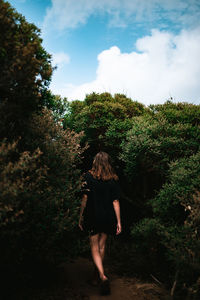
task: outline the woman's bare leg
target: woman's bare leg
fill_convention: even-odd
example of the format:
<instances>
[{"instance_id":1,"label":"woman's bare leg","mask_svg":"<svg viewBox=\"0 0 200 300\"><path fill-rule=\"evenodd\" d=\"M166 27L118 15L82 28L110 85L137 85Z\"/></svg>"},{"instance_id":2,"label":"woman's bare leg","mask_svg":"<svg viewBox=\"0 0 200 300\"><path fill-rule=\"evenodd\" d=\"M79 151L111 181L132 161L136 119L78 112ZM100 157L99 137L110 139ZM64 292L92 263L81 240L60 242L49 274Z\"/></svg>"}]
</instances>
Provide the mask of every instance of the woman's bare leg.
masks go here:
<instances>
[{"instance_id":1,"label":"woman's bare leg","mask_svg":"<svg viewBox=\"0 0 200 300\"><path fill-rule=\"evenodd\" d=\"M102 263L103 262L105 254L105 249L107 237L107 234L105 233L101 233L99 239L99 246L100 254L102 259Z\"/></svg>"},{"instance_id":2,"label":"woman's bare leg","mask_svg":"<svg viewBox=\"0 0 200 300\"><path fill-rule=\"evenodd\" d=\"M99 249L102 261L102 264L104 259L105 253L105 247L107 238L107 234L103 233L102 233L100 234L99 235L99 239L98 241L99 245ZM94 266L93 277L93 284L96 284L98 280L98 273L99 273L97 268L95 264Z\"/></svg>"},{"instance_id":3,"label":"woman's bare leg","mask_svg":"<svg viewBox=\"0 0 200 300\"><path fill-rule=\"evenodd\" d=\"M104 273L104 270L102 261L102 257L101 257L99 244L100 236L99 234L95 234L97 235L90 236L90 240L91 252L93 260L97 268L101 279L103 280L107 279L107 278Z\"/></svg>"}]
</instances>

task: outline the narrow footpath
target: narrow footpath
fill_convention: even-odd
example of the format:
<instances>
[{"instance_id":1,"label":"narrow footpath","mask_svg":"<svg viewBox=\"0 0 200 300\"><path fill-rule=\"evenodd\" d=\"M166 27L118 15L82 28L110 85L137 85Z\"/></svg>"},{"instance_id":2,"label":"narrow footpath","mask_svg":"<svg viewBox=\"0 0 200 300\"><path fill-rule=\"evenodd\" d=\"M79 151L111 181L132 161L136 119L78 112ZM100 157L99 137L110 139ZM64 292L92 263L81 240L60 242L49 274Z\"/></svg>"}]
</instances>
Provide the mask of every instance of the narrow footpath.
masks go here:
<instances>
[{"instance_id":1,"label":"narrow footpath","mask_svg":"<svg viewBox=\"0 0 200 300\"><path fill-rule=\"evenodd\" d=\"M108 271L111 285L111 295L105 296L101 296L99 293L99 287L95 287L88 284L87 281L91 276L93 270L93 266L92 262L88 259L84 258L79 258L74 262L63 264L62 263L62 267L64 271L63 275L66 276L68 283L73 290L80 294L82 300L145 300L159 300L161 299L166 300L170 298L168 298L164 289L153 283L143 283L136 279L132 278L120 277L114 274L110 274ZM62 300L67 300L66 298Z\"/></svg>"}]
</instances>

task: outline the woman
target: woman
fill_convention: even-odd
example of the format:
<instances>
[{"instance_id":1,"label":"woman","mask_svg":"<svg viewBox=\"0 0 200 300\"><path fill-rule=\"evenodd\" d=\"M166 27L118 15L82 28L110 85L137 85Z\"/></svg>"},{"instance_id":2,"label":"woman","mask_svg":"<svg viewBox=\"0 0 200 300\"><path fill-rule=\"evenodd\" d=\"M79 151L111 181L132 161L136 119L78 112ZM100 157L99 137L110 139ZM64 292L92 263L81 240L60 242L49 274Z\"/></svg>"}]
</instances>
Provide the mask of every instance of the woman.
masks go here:
<instances>
[{"instance_id":1,"label":"woman","mask_svg":"<svg viewBox=\"0 0 200 300\"><path fill-rule=\"evenodd\" d=\"M120 193L119 189L118 178L111 166L109 155L104 152L98 152L93 161L92 169L85 174L84 177L85 181L83 185L83 194L80 213L79 226L81 230L85 230L89 232L92 258L97 269L101 280L102 293L109 293L109 282L107 277L104 273L103 261L105 253L105 248L107 236L109 234L120 234L121 230L120 208L119 199Z\"/></svg>"}]
</instances>

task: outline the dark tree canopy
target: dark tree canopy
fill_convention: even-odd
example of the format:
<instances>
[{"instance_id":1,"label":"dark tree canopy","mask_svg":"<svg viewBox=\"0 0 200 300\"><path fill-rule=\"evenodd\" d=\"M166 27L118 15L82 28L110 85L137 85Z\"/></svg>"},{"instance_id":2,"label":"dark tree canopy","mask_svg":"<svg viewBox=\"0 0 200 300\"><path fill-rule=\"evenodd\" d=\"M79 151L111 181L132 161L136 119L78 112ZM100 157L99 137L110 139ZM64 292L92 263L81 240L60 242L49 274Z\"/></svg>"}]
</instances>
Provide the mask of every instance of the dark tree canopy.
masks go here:
<instances>
[{"instance_id":1,"label":"dark tree canopy","mask_svg":"<svg viewBox=\"0 0 200 300\"><path fill-rule=\"evenodd\" d=\"M48 87L52 73L52 69L50 61L51 57L44 49L42 46L42 41L40 37L40 30L33 24L28 23L25 18L13 9L8 2L0 1L0 85L0 137L14 138L20 134L22 136L25 129L25 124L31 113L39 109L43 104L43 98L44 90ZM6 123L8 125L6 129L2 125Z\"/></svg>"}]
</instances>

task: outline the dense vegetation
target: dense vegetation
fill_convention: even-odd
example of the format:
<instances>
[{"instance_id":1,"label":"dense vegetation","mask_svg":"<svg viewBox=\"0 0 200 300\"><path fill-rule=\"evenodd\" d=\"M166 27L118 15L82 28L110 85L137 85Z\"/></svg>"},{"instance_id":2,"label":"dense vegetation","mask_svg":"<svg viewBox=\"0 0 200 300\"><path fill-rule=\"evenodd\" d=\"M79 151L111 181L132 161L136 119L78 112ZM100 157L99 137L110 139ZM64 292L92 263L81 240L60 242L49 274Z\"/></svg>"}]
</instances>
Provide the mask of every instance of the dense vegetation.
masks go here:
<instances>
[{"instance_id":1,"label":"dense vegetation","mask_svg":"<svg viewBox=\"0 0 200 300\"><path fill-rule=\"evenodd\" d=\"M200 106L187 103L168 101L161 105L152 105L148 107L121 94L112 95L108 93L87 95L84 101L68 101L52 94L48 88L52 75L51 56L43 49L39 29L34 25L29 23L6 2L0 1L0 72L0 192L0 265L5 269L14 268L30 262L35 263L46 262L56 264L80 253L84 250L80 245L83 238L77 229L78 211L80 198L81 174L91 166L93 156L100 150L106 151L110 154L120 179L122 194L121 205L124 232L118 240L112 241L112 254L117 257L119 270L149 278L152 274L166 284L175 298L182 299L187 295L188 299L198 299L200 280L200 150Z\"/></svg>"},{"instance_id":2,"label":"dense vegetation","mask_svg":"<svg viewBox=\"0 0 200 300\"><path fill-rule=\"evenodd\" d=\"M76 245L76 239L71 239L72 232L76 226L79 202L78 192L81 184L80 171L77 167L82 151L79 144L82 133L78 134L68 129L64 130L61 123L55 121L57 114L62 112L62 105L57 105L59 97L55 97L48 91L48 87L52 72L50 55L43 49L39 31L33 24L28 24L24 18L13 10L8 3L0 1L0 26L1 30L0 41L0 66L1 70L0 85L0 134L1 138L0 153L0 256L1 264L8 266L21 263L27 260L34 261L47 261L56 262L60 260L60 255L68 257L74 254L73 241ZM52 105L52 111L48 109Z\"/></svg>"},{"instance_id":3,"label":"dense vegetation","mask_svg":"<svg viewBox=\"0 0 200 300\"><path fill-rule=\"evenodd\" d=\"M187 103L174 103L168 100L162 105L152 105L145 107L141 104L128 98L124 95L116 95L112 97L109 93L87 95L85 101L76 101L68 103L68 110L63 124L78 132L84 131L82 143L88 142L87 158L83 162L83 169L89 168L94 153L102 149L109 152L120 176L123 194L121 203L124 231L118 244L115 242L113 250L117 248L116 257L121 265L120 271L125 270L131 274L136 273L147 277L152 273L168 284L172 294L176 293L177 297L184 297L185 293L195 293L198 288L200 265L199 251L200 243L199 239L200 177L200 125L200 106Z\"/></svg>"}]
</instances>

